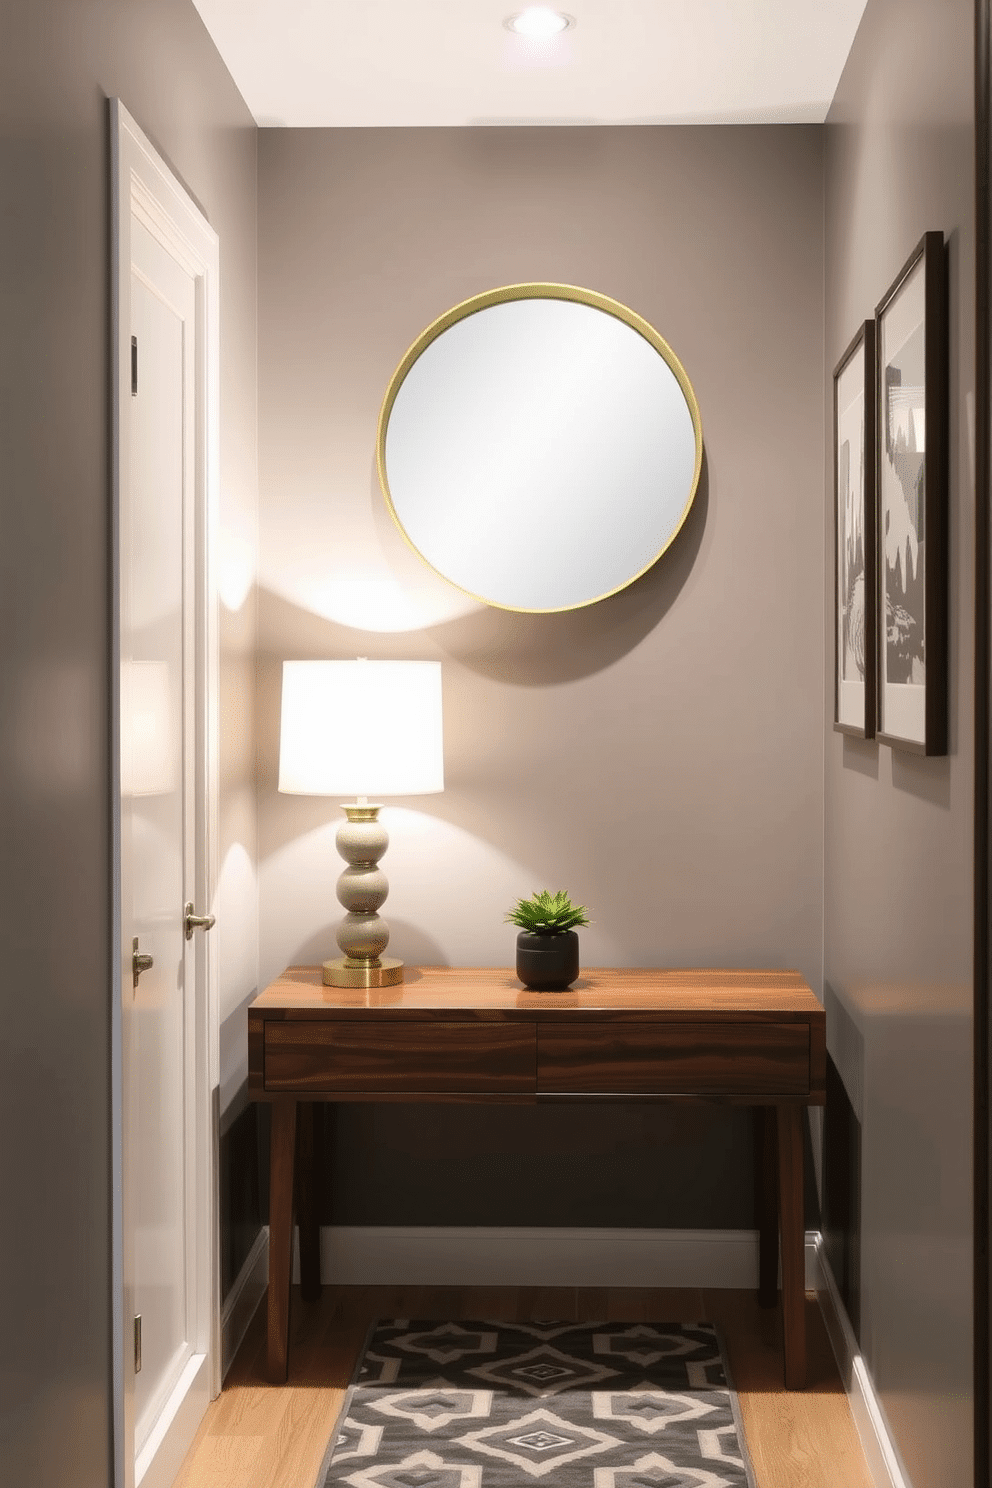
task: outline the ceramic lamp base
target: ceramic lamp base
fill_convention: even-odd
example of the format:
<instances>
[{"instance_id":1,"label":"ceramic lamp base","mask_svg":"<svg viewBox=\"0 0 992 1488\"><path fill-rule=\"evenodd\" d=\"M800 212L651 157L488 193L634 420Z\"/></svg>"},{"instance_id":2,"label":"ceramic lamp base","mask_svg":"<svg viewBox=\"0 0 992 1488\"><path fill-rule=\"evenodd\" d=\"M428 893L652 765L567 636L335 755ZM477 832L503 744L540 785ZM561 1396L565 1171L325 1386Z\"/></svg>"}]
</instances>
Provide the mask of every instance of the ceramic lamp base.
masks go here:
<instances>
[{"instance_id":1,"label":"ceramic lamp base","mask_svg":"<svg viewBox=\"0 0 992 1488\"><path fill-rule=\"evenodd\" d=\"M323 985L367 989L395 985L403 982L403 961L394 958L382 957L373 962L357 963L345 958L337 958L323 963Z\"/></svg>"},{"instance_id":2,"label":"ceramic lamp base","mask_svg":"<svg viewBox=\"0 0 992 1488\"><path fill-rule=\"evenodd\" d=\"M323 963L323 983L330 986L366 989L395 985L403 981L403 962L382 956L390 937L388 927L377 911L388 895L388 882L378 863L388 844L388 836L378 819L380 805L362 800L343 806L348 820L339 827L336 837L337 848L347 865L337 882L337 898L348 912L336 931L337 944L345 955Z\"/></svg>"}]
</instances>

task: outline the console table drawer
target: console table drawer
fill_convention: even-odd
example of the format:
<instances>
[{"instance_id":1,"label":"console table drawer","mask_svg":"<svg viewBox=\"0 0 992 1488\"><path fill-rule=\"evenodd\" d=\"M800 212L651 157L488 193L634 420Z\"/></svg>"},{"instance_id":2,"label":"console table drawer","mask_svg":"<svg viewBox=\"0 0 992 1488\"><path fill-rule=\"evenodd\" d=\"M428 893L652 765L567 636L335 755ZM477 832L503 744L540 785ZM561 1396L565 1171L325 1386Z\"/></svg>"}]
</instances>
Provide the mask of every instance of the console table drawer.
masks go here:
<instances>
[{"instance_id":1,"label":"console table drawer","mask_svg":"<svg viewBox=\"0 0 992 1488\"><path fill-rule=\"evenodd\" d=\"M540 1026L538 1034L538 1093L665 1095L685 1093L733 1097L797 1097L810 1094L809 1030L807 1024L668 1022L580 1028Z\"/></svg>"},{"instance_id":2,"label":"console table drawer","mask_svg":"<svg viewBox=\"0 0 992 1488\"><path fill-rule=\"evenodd\" d=\"M533 1093L535 1086L536 1043L534 1026L467 1021L463 1022L413 1021L371 1023L343 1021L265 1023L264 1087L267 1092L348 1094L379 1091L384 1094Z\"/></svg>"}]
</instances>

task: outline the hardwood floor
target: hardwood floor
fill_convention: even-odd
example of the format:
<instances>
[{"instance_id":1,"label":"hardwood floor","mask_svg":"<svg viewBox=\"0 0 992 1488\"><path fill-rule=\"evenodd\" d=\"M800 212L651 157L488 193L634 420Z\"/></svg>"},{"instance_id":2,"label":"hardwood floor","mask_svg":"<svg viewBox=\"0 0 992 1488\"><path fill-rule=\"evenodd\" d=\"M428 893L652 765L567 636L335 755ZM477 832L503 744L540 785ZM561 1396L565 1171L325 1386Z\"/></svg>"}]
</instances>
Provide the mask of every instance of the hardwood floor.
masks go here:
<instances>
[{"instance_id":1,"label":"hardwood floor","mask_svg":"<svg viewBox=\"0 0 992 1488\"><path fill-rule=\"evenodd\" d=\"M784 1391L780 1310L759 1310L755 1293L728 1289L622 1289L433 1287L324 1287L320 1301L304 1304L295 1288L292 1303L289 1381L280 1387L265 1382L265 1307L260 1307L232 1366L220 1397L211 1405L174 1488L312 1488L370 1322L380 1317L534 1319L645 1321L713 1321L722 1331L741 1405L746 1437L759 1488L871 1488L871 1481L818 1308L811 1295L806 1298L809 1380L806 1392Z\"/></svg>"}]
</instances>

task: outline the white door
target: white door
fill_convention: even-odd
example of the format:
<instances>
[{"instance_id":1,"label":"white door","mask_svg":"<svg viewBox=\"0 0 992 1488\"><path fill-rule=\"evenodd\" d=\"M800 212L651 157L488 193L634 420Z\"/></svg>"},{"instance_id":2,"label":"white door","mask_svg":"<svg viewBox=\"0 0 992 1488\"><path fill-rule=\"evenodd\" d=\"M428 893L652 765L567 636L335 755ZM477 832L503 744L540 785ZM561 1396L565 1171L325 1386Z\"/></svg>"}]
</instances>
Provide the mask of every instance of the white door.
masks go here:
<instances>
[{"instance_id":1,"label":"white door","mask_svg":"<svg viewBox=\"0 0 992 1488\"><path fill-rule=\"evenodd\" d=\"M195 929L187 911L206 917L212 875L209 870L208 629L205 596L208 397L206 379L204 296L200 264L132 170L124 169L119 228L118 506L120 707L121 1194L123 1485L168 1488L216 1384L211 1354L216 1308L212 1193L215 1143L212 1102L210 1008L204 926Z\"/></svg>"},{"instance_id":2,"label":"white door","mask_svg":"<svg viewBox=\"0 0 992 1488\"><path fill-rule=\"evenodd\" d=\"M194 1352L196 1251L186 1174L195 1164L196 993L194 956L186 957L182 910L195 885L195 752L189 735L194 713L195 651L183 603L183 576L192 559L189 518L194 490L194 370L189 353L195 321L195 289L192 279L137 220L131 234L131 337L136 372L131 402L130 499L122 516L122 826L124 877L123 922L125 944L153 963L133 979L130 1027L126 1194L133 1247L134 1313L140 1320L140 1369L135 1376L135 1450L139 1456Z\"/></svg>"}]
</instances>

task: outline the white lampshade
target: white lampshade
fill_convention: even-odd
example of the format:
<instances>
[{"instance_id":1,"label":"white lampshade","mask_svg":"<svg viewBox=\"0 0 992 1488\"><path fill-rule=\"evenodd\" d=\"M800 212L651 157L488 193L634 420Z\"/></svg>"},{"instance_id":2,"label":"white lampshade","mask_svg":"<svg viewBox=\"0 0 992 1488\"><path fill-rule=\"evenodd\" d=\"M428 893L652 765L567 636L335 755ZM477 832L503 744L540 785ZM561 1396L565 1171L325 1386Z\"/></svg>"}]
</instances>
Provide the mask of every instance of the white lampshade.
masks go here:
<instances>
[{"instance_id":1,"label":"white lampshade","mask_svg":"<svg viewBox=\"0 0 992 1488\"><path fill-rule=\"evenodd\" d=\"M441 666L435 662L354 661L285 661L283 665L279 791L298 794L370 796L436 793L444 789L443 763Z\"/></svg>"}]
</instances>

